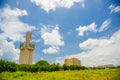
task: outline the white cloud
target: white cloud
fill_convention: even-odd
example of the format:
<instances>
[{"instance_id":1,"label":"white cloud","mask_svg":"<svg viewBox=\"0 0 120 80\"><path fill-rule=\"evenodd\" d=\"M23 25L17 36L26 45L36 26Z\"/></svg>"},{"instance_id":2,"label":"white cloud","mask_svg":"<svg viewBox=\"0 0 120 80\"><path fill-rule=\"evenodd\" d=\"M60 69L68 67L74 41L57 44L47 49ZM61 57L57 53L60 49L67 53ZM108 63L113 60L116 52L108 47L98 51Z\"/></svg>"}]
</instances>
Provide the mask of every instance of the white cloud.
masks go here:
<instances>
[{"instance_id":1,"label":"white cloud","mask_svg":"<svg viewBox=\"0 0 120 80\"><path fill-rule=\"evenodd\" d=\"M41 37L43 38L44 42L45 45L58 46L63 46L64 45L64 41L62 39L64 38L60 35L59 30L59 29L58 25L54 26L55 27L51 26L52 29L51 30L49 25L48 27L47 24L45 28L45 25L43 28L42 26L41 33Z\"/></svg>"},{"instance_id":2,"label":"white cloud","mask_svg":"<svg viewBox=\"0 0 120 80\"><path fill-rule=\"evenodd\" d=\"M51 10L56 10L54 9L62 7L66 8L70 8L76 3L78 3L82 6L80 7L85 7L84 0L49 0L51 1L47 0L31 0L32 3L36 4L36 6L38 6L47 12L49 12Z\"/></svg>"},{"instance_id":3,"label":"white cloud","mask_svg":"<svg viewBox=\"0 0 120 80\"><path fill-rule=\"evenodd\" d=\"M44 40L44 44L46 45L50 45L51 47L48 48L43 50L44 53L51 53L49 54L57 53L59 50L59 46L63 46L64 44L63 38L59 32L59 28L58 25L54 26L48 25L42 25L41 31L40 31L42 39Z\"/></svg>"},{"instance_id":4,"label":"white cloud","mask_svg":"<svg viewBox=\"0 0 120 80\"><path fill-rule=\"evenodd\" d=\"M76 27L76 31L78 31L78 35L80 36L84 36L85 32L95 32L93 33L97 32L101 32L107 29L110 23L111 23L111 19L106 19L108 20L105 20L102 24L98 30L97 28L97 24L94 23L96 22L92 22L90 25L84 26L79 26L77 29Z\"/></svg>"},{"instance_id":5,"label":"white cloud","mask_svg":"<svg viewBox=\"0 0 120 80\"><path fill-rule=\"evenodd\" d=\"M19 17L22 16L28 15L27 11L25 10L21 10L17 8L12 9L8 6L6 7L1 9L0 12L1 13L0 16L0 29L2 32L0 35L2 35L5 39L9 39L15 42L16 41L23 41L24 39L24 35L23 34L28 31L31 31L35 29L35 26L31 26L27 24L20 21Z\"/></svg>"},{"instance_id":6,"label":"white cloud","mask_svg":"<svg viewBox=\"0 0 120 80\"><path fill-rule=\"evenodd\" d=\"M108 25L111 23L111 19L108 19L104 21L101 26L99 30L99 32L101 32L106 29L107 29Z\"/></svg>"},{"instance_id":7,"label":"white cloud","mask_svg":"<svg viewBox=\"0 0 120 80\"><path fill-rule=\"evenodd\" d=\"M120 12L120 6L116 6L112 4L108 7L111 11L110 10L110 14L118 12Z\"/></svg>"},{"instance_id":8,"label":"white cloud","mask_svg":"<svg viewBox=\"0 0 120 80\"><path fill-rule=\"evenodd\" d=\"M58 48L60 47L56 47L52 46L48 48L43 50L44 53L53 54L57 53L60 49Z\"/></svg>"},{"instance_id":9,"label":"white cloud","mask_svg":"<svg viewBox=\"0 0 120 80\"><path fill-rule=\"evenodd\" d=\"M19 51L20 53L19 49L15 49L14 43L12 42L8 42L8 41L4 39L0 36L0 59L10 60L11 61L18 62L19 56Z\"/></svg>"},{"instance_id":10,"label":"white cloud","mask_svg":"<svg viewBox=\"0 0 120 80\"><path fill-rule=\"evenodd\" d=\"M91 23L90 25L84 26L78 26L80 27L76 28L76 31L78 31L78 35L81 36L83 36L85 32L90 31L96 32L98 30L96 29L97 25L95 23L96 22Z\"/></svg>"},{"instance_id":11,"label":"white cloud","mask_svg":"<svg viewBox=\"0 0 120 80\"><path fill-rule=\"evenodd\" d=\"M119 30L113 34L110 38L94 39L89 39L81 43L80 44L80 48L84 50L84 51L75 55L68 56L71 57L75 57L79 58L82 62L82 65L87 66L93 66L102 65L109 64L120 65L120 48L119 50L120 46L120 35L119 37L120 33L120 30Z\"/></svg>"},{"instance_id":12,"label":"white cloud","mask_svg":"<svg viewBox=\"0 0 120 80\"><path fill-rule=\"evenodd\" d=\"M110 43L109 39L93 39L89 38L88 40L82 43L80 43L79 47L82 49L86 50L90 49L90 50L94 48L99 47L108 46L111 42Z\"/></svg>"},{"instance_id":13,"label":"white cloud","mask_svg":"<svg viewBox=\"0 0 120 80\"><path fill-rule=\"evenodd\" d=\"M23 10L17 9L19 8L14 8L13 10L8 6L5 7L0 10L1 14L0 15L3 17L1 18L5 18L9 19L7 18L11 19L12 16L13 18L16 17L28 15L27 11L25 9Z\"/></svg>"}]
</instances>

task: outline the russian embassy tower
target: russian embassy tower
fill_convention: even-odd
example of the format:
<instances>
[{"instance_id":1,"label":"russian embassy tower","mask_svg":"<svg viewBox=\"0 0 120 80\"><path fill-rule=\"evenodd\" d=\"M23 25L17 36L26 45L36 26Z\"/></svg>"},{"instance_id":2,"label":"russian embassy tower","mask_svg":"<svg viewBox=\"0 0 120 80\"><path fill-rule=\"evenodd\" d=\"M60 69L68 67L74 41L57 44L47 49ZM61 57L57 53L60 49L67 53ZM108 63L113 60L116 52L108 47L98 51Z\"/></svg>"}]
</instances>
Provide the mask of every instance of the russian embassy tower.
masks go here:
<instances>
[{"instance_id":1,"label":"russian embassy tower","mask_svg":"<svg viewBox=\"0 0 120 80\"><path fill-rule=\"evenodd\" d=\"M35 44L32 44L31 41L32 37L32 33L31 32L27 32L26 35L26 41L25 42L20 44L20 51L19 64L32 64L33 63L33 59L35 47Z\"/></svg>"}]
</instances>

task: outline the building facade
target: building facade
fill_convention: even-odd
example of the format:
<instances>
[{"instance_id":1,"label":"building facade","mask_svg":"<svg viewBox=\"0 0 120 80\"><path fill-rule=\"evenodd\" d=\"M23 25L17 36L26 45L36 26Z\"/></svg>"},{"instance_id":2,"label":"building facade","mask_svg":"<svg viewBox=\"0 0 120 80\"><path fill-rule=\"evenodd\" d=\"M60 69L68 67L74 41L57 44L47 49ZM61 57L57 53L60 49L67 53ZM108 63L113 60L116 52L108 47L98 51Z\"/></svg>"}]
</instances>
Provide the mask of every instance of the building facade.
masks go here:
<instances>
[{"instance_id":1,"label":"building facade","mask_svg":"<svg viewBox=\"0 0 120 80\"><path fill-rule=\"evenodd\" d=\"M73 65L81 66L81 61L79 59L75 58L68 58L70 59L65 59L64 62L64 64L68 66Z\"/></svg>"},{"instance_id":2,"label":"building facade","mask_svg":"<svg viewBox=\"0 0 120 80\"><path fill-rule=\"evenodd\" d=\"M26 35L26 41L25 42L20 44L20 51L19 64L32 64L33 63L33 59L35 47L35 44L32 44L31 41L32 37L32 33L31 32L27 32Z\"/></svg>"}]
</instances>

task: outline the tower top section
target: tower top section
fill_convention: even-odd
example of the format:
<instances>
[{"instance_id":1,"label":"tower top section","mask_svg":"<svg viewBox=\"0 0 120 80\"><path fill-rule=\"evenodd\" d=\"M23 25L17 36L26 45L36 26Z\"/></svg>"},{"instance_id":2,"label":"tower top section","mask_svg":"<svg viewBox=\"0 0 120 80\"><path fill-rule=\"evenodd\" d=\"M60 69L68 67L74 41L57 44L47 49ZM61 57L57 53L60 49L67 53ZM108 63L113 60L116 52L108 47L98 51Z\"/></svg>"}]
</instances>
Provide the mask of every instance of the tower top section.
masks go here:
<instances>
[{"instance_id":1,"label":"tower top section","mask_svg":"<svg viewBox=\"0 0 120 80\"><path fill-rule=\"evenodd\" d=\"M27 32L26 35L26 43L29 44L30 44L32 37L32 32Z\"/></svg>"},{"instance_id":2,"label":"tower top section","mask_svg":"<svg viewBox=\"0 0 120 80\"><path fill-rule=\"evenodd\" d=\"M32 37L32 32L27 32L26 35L26 41L25 42L20 44L20 49L30 49L34 50L35 48L35 44L33 44L31 43Z\"/></svg>"}]
</instances>

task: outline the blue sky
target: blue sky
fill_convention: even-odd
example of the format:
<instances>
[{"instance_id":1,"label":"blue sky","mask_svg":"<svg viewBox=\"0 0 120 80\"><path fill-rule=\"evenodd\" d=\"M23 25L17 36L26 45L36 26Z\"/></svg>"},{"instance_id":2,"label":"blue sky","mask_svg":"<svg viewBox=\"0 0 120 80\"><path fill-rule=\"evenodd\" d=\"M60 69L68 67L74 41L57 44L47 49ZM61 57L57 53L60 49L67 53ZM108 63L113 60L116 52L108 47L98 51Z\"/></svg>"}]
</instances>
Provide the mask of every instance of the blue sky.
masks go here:
<instances>
[{"instance_id":1,"label":"blue sky","mask_svg":"<svg viewBox=\"0 0 120 80\"><path fill-rule=\"evenodd\" d=\"M3 59L18 62L19 60L19 55L20 53L19 46L21 42L24 42L26 33L27 31L31 31L33 35L32 36L32 43L36 43L36 48L34 54L34 63L42 59L46 60L50 63L59 63L63 64L63 60L66 58L74 57L79 58L84 66L94 66L108 64L120 65L120 48L119 50L120 44L120 1L118 0L0 0L0 59Z\"/></svg>"}]
</instances>

